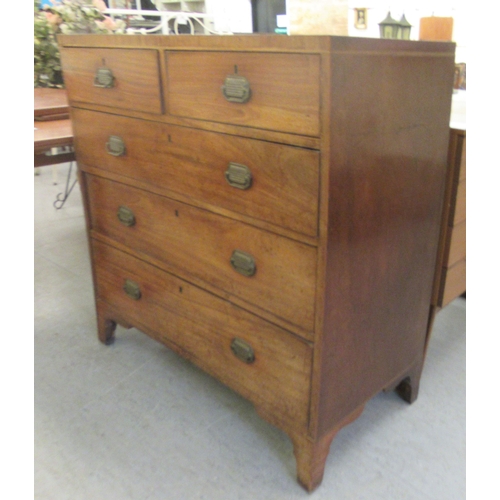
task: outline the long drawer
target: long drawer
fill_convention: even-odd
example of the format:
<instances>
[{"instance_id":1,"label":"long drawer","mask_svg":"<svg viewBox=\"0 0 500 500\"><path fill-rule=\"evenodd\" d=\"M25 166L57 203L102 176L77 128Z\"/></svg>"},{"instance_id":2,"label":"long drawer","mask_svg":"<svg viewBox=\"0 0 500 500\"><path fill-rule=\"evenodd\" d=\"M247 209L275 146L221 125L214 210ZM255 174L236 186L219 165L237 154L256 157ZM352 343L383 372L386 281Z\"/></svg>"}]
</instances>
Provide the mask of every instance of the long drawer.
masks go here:
<instances>
[{"instance_id":1,"label":"long drawer","mask_svg":"<svg viewBox=\"0 0 500 500\"><path fill-rule=\"evenodd\" d=\"M158 52L150 49L115 49L93 48L67 48L62 54L64 69L64 79L71 101L103 105L122 109L140 111L158 114L163 113L160 84Z\"/></svg>"},{"instance_id":2,"label":"long drawer","mask_svg":"<svg viewBox=\"0 0 500 500\"><path fill-rule=\"evenodd\" d=\"M78 109L73 110L74 131L77 138L79 162L94 166L180 193L189 197L311 236L317 236L318 218L319 152L311 150L222 134Z\"/></svg>"},{"instance_id":3,"label":"long drawer","mask_svg":"<svg viewBox=\"0 0 500 500\"><path fill-rule=\"evenodd\" d=\"M194 362L255 403L265 402L266 406L289 421L305 427L307 423L312 352L311 347L305 342L261 319L180 279L100 242L93 240L92 247L98 297L114 307L133 325L152 332L162 340L179 346Z\"/></svg>"},{"instance_id":4,"label":"long drawer","mask_svg":"<svg viewBox=\"0 0 500 500\"><path fill-rule=\"evenodd\" d=\"M318 136L320 132L320 94L319 89L320 59L318 55L298 54L258 54L242 52L166 52L168 91L168 113L179 116L313 136Z\"/></svg>"},{"instance_id":5,"label":"long drawer","mask_svg":"<svg viewBox=\"0 0 500 500\"><path fill-rule=\"evenodd\" d=\"M97 176L86 176L92 229L126 246L160 260L178 270L183 276L191 275L224 291L229 297L234 296L251 303L306 331L305 335L311 339L314 323L316 248L198 208L116 182L112 182Z\"/></svg>"}]
</instances>

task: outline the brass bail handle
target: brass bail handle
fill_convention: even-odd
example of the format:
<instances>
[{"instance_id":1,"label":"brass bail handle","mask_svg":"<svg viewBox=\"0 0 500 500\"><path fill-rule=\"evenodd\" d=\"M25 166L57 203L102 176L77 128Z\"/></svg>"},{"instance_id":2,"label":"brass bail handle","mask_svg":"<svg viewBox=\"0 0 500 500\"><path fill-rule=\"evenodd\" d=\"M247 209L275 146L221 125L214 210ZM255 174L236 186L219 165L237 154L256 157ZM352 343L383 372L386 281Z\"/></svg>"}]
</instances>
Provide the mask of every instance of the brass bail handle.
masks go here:
<instances>
[{"instance_id":1,"label":"brass bail handle","mask_svg":"<svg viewBox=\"0 0 500 500\"><path fill-rule=\"evenodd\" d=\"M122 138L118 136L110 136L106 144L106 149L107 153L113 156L124 156L126 151L125 144Z\"/></svg>"},{"instance_id":2,"label":"brass bail handle","mask_svg":"<svg viewBox=\"0 0 500 500\"><path fill-rule=\"evenodd\" d=\"M225 176L226 180L230 186L243 190L249 189L252 185L253 178L250 169L246 166L238 163L230 162L226 171L225 172Z\"/></svg>"},{"instance_id":3,"label":"brass bail handle","mask_svg":"<svg viewBox=\"0 0 500 500\"><path fill-rule=\"evenodd\" d=\"M236 74L232 75L228 75L226 78L222 87L222 92L224 96L229 102L238 103L245 103L249 101L251 96L251 90L249 81L243 76Z\"/></svg>"},{"instance_id":4,"label":"brass bail handle","mask_svg":"<svg viewBox=\"0 0 500 500\"><path fill-rule=\"evenodd\" d=\"M97 69L94 79L94 86L100 88L110 88L114 87L115 78L112 72L109 68L102 67Z\"/></svg>"},{"instance_id":5,"label":"brass bail handle","mask_svg":"<svg viewBox=\"0 0 500 500\"><path fill-rule=\"evenodd\" d=\"M245 341L238 338L234 338L231 343L231 349L233 353L237 358L246 363L249 364L253 363L255 360L255 356L254 351L251 345Z\"/></svg>"},{"instance_id":6,"label":"brass bail handle","mask_svg":"<svg viewBox=\"0 0 500 500\"><path fill-rule=\"evenodd\" d=\"M256 265L254 257L250 254L239 250L234 250L230 259L231 266L239 273L245 276L250 277L256 274Z\"/></svg>"},{"instance_id":7,"label":"brass bail handle","mask_svg":"<svg viewBox=\"0 0 500 500\"><path fill-rule=\"evenodd\" d=\"M126 279L124 285L123 284L123 289L127 296L128 296L134 300L139 300L141 297L141 293L139 285L135 282L129 279Z\"/></svg>"},{"instance_id":8,"label":"brass bail handle","mask_svg":"<svg viewBox=\"0 0 500 500\"><path fill-rule=\"evenodd\" d=\"M125 206L120 206L117 213L117 216L120 222L124 225L128 227L134 226L136 222L135 216L132 210Z\"/></svg>"}]
</instances>

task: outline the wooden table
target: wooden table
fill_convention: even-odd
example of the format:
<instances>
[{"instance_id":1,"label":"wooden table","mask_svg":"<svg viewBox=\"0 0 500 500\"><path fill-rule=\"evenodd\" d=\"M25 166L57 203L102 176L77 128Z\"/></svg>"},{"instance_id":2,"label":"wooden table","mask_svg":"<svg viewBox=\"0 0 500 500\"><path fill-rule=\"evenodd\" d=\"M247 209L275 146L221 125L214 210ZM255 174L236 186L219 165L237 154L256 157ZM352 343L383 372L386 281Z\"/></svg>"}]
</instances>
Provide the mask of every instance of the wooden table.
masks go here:
<instances>
[{"instance_id":1,"label":"wooden table","mask_svg":"<svg viewBox=\"0 0 500 500\"><path fill-rule=\"evenodd\" d=\"M64 89L42 88L34 88L34 114L35 120L48 120L69 119L69 108L66 90Z\"/></svg>"},{"instance_id":2,"label":"wooden table","mask_svg":"<svg viewBox=\"0 0 500 500\"><path fill-rule=\"evenodd\" d=\"M74 152L69 152L53 155L45 154L55 147L73 146L73 135L66 92L64 89L57 89L35 88L34 91L34 166L37 167L73 161L75 160Z\"/></svg>"}]
</instances>

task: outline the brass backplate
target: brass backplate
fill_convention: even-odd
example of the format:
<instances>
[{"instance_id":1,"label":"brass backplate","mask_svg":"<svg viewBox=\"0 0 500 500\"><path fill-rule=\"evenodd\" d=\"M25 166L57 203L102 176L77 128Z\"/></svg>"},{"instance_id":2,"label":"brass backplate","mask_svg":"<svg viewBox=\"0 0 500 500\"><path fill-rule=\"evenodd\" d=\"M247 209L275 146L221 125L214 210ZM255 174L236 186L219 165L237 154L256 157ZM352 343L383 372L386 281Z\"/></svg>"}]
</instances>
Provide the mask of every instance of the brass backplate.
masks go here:
<instances>
[{"instance_id":1,"label":"brass backplate","mask_svg":"<svg viewBox=\"0 0 500 500\"><path fill-rule=\"evenodd\" d=\"M117 156L121 156L125 155L126 150L124 141L121 137L113 135L109 137L108 141L106 144L106 150L110 155Z\"/></svg>"},{"instance_id":2,"label":"brass backplate","mask_svg":"<svg viewBox=\"0 0 500 500\"><path fill-rule=\"evenodd\" d=\"M252 174L250 170L247 166L241 164L230 162L226 171L225 172L225 177L228 183L233 187L240 189L245 190L250 188L252 184Z\"/></svg>"},{"instance_id":3,"label":"brass backplate","mask_svg":"<svg viewBox=\"0 0 500 500\"><path fill-rule=\"evenodd\" d=\"M249 81L243 76L235 74L226 77L222 90L224 96L228 101L238 103L244 103L248 102L251 96L251 92L250 85Z\"/></svg>"},{"instance_id":4,"label":"brass backplate","mask_svg":"<svg viewBox=\"0 0 500 500\"><path fill-rule=\"evenodd\" d=\"M135 300L139 300L141 297L141 292L138 284L130 279L126 279L124 285L123 284L123 289L127 295L131 298Z\"/></svg>"},{"instance_id":5,"label":"brass backplate","mask_svg":"<svg viewBox=\"0 0 500 500\"><path fill-rule=\"evenodd\" d=\"M249 277L253 276L256 272L256 265L254 257L250 254L246 252L239 250L234 250L231 257L230 262L232 266L236 271L245 276Z\"/></svg>"},{"instance_id":6,"label":"brass backplate","mask_svg":"<svg viewBox=\"0 0 500 500\"><path fill-rule=\"evenodd\" d=\"M135 225L135 216L132 210L129 208L125 206L120 206L117 213L117 216L121 223L129 227Z\"/></svg>"},{"instance_id":7,"label":"brass backplate","mask_svg":"<svg viewBox=\"0 0 500 500\"><path fill-rule=\"evenodd\" d=\"M99 68L95 74L94 83L94 87L105 88L112 88L114 85L114 77L111 69L107 68Z\"/></svg>"},{"instance_id":8,"label":"brass backplate","mask_svg":"<svg viewBox=\"0 0 500 500\"><path fill-rule=\"evenodd\" d=\"M239 359L248 364L255 362L255 356L254 351L250 344L243 340L238 338L234 338L231 343L231 349L234 355Z\"/></svg>"}]
</instances>

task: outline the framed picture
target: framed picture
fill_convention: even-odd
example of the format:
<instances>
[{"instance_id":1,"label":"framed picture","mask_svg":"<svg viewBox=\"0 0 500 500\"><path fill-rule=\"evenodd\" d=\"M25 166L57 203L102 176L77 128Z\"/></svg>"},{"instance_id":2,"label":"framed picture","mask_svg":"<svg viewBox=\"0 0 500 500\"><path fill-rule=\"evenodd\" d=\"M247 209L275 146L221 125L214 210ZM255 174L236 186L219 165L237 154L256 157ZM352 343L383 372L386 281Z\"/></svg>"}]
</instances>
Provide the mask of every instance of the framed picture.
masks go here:
<instances>
[{"instance_id":1,"label":"framed picture","mask_svg":"<svg viewBox=\"0 0 500 500\"><path fill-rule=\"evenodd\" d=\"M354 10L355 16L355 20L354 25L356 29L366 29L367 27L367 8L355 8Z\"/></svg>"}]
</instances>

